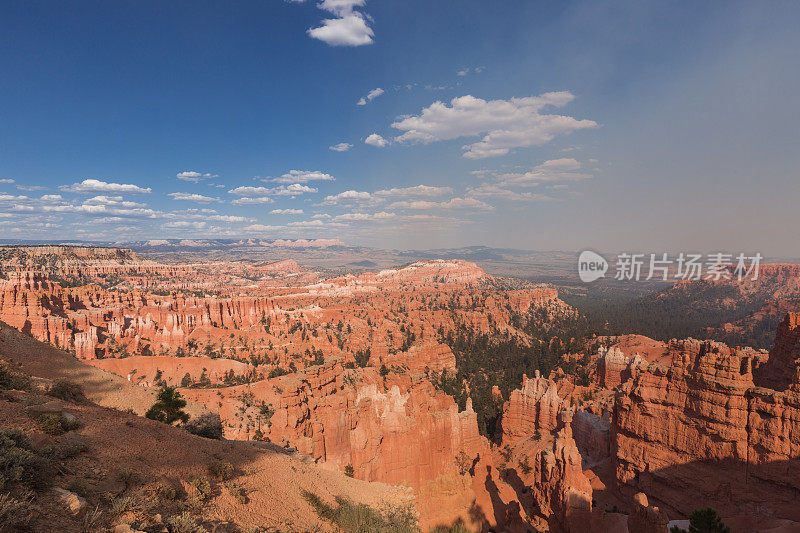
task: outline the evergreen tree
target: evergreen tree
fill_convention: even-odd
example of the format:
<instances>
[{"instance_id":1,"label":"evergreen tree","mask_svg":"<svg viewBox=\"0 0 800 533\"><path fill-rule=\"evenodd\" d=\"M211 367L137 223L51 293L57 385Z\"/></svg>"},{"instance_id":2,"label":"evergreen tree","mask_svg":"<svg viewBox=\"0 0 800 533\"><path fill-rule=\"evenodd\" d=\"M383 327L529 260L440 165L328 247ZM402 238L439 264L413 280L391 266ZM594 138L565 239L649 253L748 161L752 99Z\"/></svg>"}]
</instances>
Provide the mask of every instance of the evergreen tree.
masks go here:
<instances>
[{"instance_id":1,"label":"evergreen tree","mask_svg":"<svg viewBox=\"0 0 800 533\"><path fill-rule=\"evenodd\" d=\"M182 410L186 405L186 400L182 398L180 394L175 387L164 386L158 394L156 403L146 412L145 416L150 419L159 421L168 424L172 424L177 421L185 423L189 420L189 415Z\"/></svg>"}]
</instances>

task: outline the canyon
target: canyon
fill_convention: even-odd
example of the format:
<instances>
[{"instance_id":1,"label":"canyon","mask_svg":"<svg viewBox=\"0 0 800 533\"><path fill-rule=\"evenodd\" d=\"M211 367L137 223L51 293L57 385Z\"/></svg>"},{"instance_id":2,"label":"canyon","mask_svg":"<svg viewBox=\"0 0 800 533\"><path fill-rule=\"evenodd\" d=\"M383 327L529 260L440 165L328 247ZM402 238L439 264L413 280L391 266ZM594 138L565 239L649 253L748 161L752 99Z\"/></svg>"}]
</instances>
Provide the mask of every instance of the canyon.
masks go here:
<instances>
[{"instance_id":1,"label":"canyon","mask_svg":"<svg viewBox=\"0 0 800 533\"><path fill-rule=\"evenodd\" d=\"M322 470L345 473L362 481L409 487L422 529L463 522L469 530L546 531L666 531L668 520L684 518L699 506L713 506L737 532L759 527L800 528L797 504L800 445L800 314L786 313L770 352L696 339L657 341L635 334L593 337L546 374L532 367L506 398L496 386L493 395L501 410L495 432L480 431L478 409L469 390L465 403L448 393L443 376L457 376L462 354L448 339L464 332L524 347L538 343L525 321L554 324L575 314L552 286L490 276L475 264L460 260L426 260L380 271L332 275L313 271L292 260L158 263L127 250L56 247L0 248L0 320L32 338L72 354L78 362L112 374L145 391L173 385L197 410L220 414L224 439L277 446L306 458ZM794 275L793 266L781 265L766 283L773 291L776 277Z\"/></svg>"}]
</instances>

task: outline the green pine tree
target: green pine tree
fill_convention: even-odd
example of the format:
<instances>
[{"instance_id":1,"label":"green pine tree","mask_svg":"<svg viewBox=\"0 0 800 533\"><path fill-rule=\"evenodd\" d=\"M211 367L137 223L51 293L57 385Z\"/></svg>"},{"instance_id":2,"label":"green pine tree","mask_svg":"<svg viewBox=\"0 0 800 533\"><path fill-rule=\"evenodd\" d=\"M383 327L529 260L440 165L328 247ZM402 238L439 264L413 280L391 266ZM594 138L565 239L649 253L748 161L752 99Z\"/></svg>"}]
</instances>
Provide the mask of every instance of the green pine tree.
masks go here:
<instances>
[{"instance_id":1,"label":"green pine tree","mask_svg":"<svg viewBox=\"0 0 800 533\"><path fill-rule=\"evenodd\" d=\"M177 421L185 423L189 420L189 415L182 410L186 405L186 400L182 398L180 394L175 387L164 386L158 394L156 403L146 412L145 416L150 419L159 421L168 424L172 424Z\"/></svg>"}]
</instances>

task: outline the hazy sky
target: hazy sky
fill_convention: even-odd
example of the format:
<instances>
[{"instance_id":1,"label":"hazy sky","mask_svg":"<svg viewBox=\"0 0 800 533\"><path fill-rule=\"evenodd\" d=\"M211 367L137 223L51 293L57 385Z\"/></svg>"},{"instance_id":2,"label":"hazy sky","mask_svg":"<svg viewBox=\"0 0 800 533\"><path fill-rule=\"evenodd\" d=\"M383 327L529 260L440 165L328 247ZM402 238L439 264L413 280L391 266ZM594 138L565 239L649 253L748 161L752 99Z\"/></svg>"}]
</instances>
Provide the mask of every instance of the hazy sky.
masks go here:
<instances>
[{"instance_id":1,"label":"hazy sky","mask_svg":"<svg viewBox=\"0 0 800 533\"><path fill-rule=\"evenodd\" d=\"M480 244L544 250L724 251L800 257L800 2L679 2L368 0L206 2L204 1L7 2L0 4L0 238L112 240L195 237L328 238L382 247L425 248Z\"/></svg>"}]
</instances>

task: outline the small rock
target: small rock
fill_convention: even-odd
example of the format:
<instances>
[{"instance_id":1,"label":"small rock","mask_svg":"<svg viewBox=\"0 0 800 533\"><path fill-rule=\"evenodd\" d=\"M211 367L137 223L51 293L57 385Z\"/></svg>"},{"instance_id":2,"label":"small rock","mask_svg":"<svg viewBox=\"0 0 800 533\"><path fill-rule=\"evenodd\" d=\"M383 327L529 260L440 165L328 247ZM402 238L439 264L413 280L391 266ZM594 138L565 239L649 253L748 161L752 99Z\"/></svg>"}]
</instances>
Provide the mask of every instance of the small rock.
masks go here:
<instances>
[{"instance_id":1,"label":"small rock","mask_svg":"<svg viewBox=\"0 0 800 533\"><path fill-rule=\"evenodd\" d=\"M18 390L9 390L5 392L5 397L12 401L12 402L21 403L26 401L28 396L27 392Z\"/></svg>"},{"instance_id":2,"label":"small rock","mask_svg":"<svg viewBox=\"0 0 800 533\"><path fill-rule=\"evenodd\" d=\"M120 494L126 490L126 486L124 482L119 481L115 479L109 479L102 482L97 486L97 490L102 493L106 493L111 495L116 496Z\"/></svg>"},{"instance_id":3,"label":"small rock","mask_svg":"<svg viewBox=\"0 0 800 533\"><path fill-rule=\"evenodd\" d=\"M62 413L63 409L60 403L54 400L42 404L29 406L30 407L25 408L29 415L36 417L45 414L58 414Z\"/></svg>"},{"instance_id":4,"label":"small rock","mask_svg":"<svg viewBox=\"0 0 800 533\"><path fill-rule=\"evenodd\" d=\"M86 500L74 493L60 488L53 488L60 503L70 511L73 515L77 515L86 508L87 504Z\"/></svg>"},{"instance_id":5,"label":"small rock","mask_svg":"<svg viewBox=\"0 0 800 533\"><path fill-rule=\"evenodd\" d=\"M48 446L53 446L55 441L51 436L41 432L36 431L29 434L29 440L33 449L37 452Z\"/></svg>"},{"instance_id":6,"label":"small rock","mask_svg":"<svg viewBox=\"0 0 800 533\"><path fill-rule=\"evenodd\" d=\"M67 423L71 425L75 423L78 419L73 415L72 414L67 412L62 412L62 416Z\"/></svg>"},{"instance_id":7,"label":"small rock","mask_svg":"<svg viewBox=\"0 0 800 533\"><path fill-rule=\"evenodd\" d=\"M120 524L109 530L113 533L145 533L138 530L134 529L128 524Z\"/></svg>"}]
</instances>

